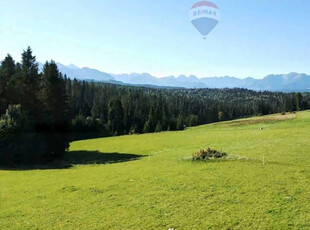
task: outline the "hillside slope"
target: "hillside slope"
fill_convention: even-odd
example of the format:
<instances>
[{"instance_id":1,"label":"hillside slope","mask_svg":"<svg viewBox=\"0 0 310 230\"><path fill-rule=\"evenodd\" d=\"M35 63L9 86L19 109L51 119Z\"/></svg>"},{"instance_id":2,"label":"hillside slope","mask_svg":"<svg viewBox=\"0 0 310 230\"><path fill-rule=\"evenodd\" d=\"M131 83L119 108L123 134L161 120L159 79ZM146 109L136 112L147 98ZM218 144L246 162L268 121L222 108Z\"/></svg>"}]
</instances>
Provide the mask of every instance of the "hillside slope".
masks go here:
<instances>
[{"instance_id":1,"label":"hillside slope","mask_svg":"<svg viewBox=\"0 0 310 230\"><path fill-rule=\"evenodd\" d=\"M77 228L84 229L166 229L170 228L181 229L236 229L310 229L309 205L310 189L310 110L296 114L275 115L214 124L191 128L181 132L171 132L87 140L72 143L67 159L80 164L71 168L61 169L17 171L4 170L0 171L0 197L1 201L0 218L1 226L5 229L30 228L59 229ZM227 152L232 159L202 163L196 163L186 160L194 152L207 146ZM111 160L110 164L87 165L83 160L101 163L100 156ZM118 160L124 162L114 163Z\"/></svg>"}]
</instances>

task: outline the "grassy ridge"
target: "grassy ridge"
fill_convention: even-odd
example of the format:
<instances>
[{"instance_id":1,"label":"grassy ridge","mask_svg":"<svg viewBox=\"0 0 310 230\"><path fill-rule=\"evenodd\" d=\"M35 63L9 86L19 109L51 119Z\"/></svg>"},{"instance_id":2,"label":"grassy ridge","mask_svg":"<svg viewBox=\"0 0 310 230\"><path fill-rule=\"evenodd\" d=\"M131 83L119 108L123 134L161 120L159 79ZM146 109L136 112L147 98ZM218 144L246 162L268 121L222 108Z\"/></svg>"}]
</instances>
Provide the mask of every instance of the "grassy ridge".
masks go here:
<instances>
[{"instance_id":1,"label":"grassy ridge","mask_svg":"<svg viewBox=\"0 0 310 230\"><path fill-rule=\"evenodd\" d=\"M49 229L105 229L109 228L122 229L166 229L170 228L183 229L229 228L238 229L285 229L289 228L310 229L310 223L310 140L310 111L284 116L276 115L208 125L189 129L182 132L175 132L117 137L73 142L68 157L72 158L72 164L79 164L67 169L14 171L6 170L0 171L0 221L2 229L40 228ZM226 151L229 155L241 157L240 159L199 163L186 160L192 153L206 147ZM101 164L90 164L77 159L86 153L90 153L89 162ZM104 155L97 162L98 152ZM108 161L110 153L112 160ZM263 165L263 155L266 163Z\"/></svg>"}]
</instances>

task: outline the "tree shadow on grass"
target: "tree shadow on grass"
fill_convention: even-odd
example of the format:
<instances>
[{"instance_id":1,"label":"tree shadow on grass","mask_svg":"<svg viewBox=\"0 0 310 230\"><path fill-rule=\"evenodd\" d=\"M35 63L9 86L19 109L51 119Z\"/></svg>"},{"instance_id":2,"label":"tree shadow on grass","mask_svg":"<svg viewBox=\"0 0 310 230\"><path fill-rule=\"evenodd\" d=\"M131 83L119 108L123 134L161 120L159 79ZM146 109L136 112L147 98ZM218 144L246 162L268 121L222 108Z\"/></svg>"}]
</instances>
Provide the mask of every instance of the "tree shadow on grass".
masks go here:
<instances>
[{"instance_id":1,"label":"tree shadow on grass","mask_svg":"<svg viewBox=\"0 0 310 230\"><path fill-rule=\"evenodd\" d=\"M145 156L140 155L125 153L102 153L98 151L70 151L65 154L62 158L51 162L47 164L39 165L29 165L7 166L9 167L4 166L0 166L0 170L13 170L18 171L29 170L33 170L40 169L38 170L59 169L67 169L75 166L76 165L84 165L107 164L111 164L137 160Z\"/></svg>"}]
</instances>

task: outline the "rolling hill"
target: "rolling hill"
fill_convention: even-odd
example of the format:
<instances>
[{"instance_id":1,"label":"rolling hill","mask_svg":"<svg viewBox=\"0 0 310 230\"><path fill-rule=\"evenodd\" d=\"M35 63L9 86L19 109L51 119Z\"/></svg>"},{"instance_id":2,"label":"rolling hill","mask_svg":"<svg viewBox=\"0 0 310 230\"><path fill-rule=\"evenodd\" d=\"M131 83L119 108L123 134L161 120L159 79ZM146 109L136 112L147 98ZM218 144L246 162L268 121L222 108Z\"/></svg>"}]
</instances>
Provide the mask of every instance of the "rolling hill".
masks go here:
<instances>
[{"instance_id":1,"label":"rolling hill","mask_svg":"<svg viewBox=\"0 0 310 230\"><path fill-rule=\"evenodd\" d=\"M40 170L0 170L1 196L0 220L2 229L30 229L34 228L55 229L167 229L171 228L178 229L310 229L309 205L310 189L310 173L309 169L310 159L310 111L294 114L265 116L207 125L188 129L184 131L141 135L134 135L78 141L71 144L70 150L64 159L65 167ZM189 160L192 153L208 147L228 152L229 156L226 160L213 160L206 162L193 162Z\"/></svg>"}]
</instances>

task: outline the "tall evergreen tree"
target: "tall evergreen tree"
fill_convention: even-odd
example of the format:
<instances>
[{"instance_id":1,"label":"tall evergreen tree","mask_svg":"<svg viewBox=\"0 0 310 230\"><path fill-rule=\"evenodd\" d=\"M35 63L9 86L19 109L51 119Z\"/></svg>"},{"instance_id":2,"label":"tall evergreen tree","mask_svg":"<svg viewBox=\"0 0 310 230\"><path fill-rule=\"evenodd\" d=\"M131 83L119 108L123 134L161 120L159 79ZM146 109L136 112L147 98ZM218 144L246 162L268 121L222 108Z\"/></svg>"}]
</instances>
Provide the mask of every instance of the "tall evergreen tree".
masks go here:
<instances>
[{"instance_id":1,"label":"tall evergreen tree","mask_svg":"<svg viewBox=\"0 0 310 230\"><path fill-rule=\"evenodd\" d=\"M49 62L51 63L46 62L44 66L43 75L42 99L43 99L45 110L44 130L48 139L49 147L49 151L56 157L60 157L69 146L70 136L70 110L66 91L66 87L65 82L54 61Z\"/></svg>"},{"instance_id":2,"label":"tall evergreen tree","mask_svg":"<svg viewBox=\"0 0 310 230\"><path fill-rule=\"evenodd\" d=\"M302 99L303 97L301 93L300 92L296 94L296 102L297 110L301 110L302 104Z\"/></svg>"},{"instance_id":3,"label":"tall evergreen tree","mask_svg":"<svg viewBox=\"0 0 310 230\"><path fill-rule=\"evenodd\" d=\"M14 95L14 91L13 87L10 83L12 82L12 78L15 74L16 72L16 68L15 63L11 55L7 55L3 61L1 62L0 75L0 115L5 113L6 109L10 103L11 105L14 100L17 100L13 98L17 95Z\"/></svg>"},{"instance_id":4,"label":"tall evergreen tree","mask_svg":"<svg viewBox=\"0 0 310 230\"><path fill-rule=\"evenodd\" d=\"M29 46L22 54L21 76L20 83L19 100L23 110L25 110L29 112L31 116L33 116L35 121L41 120L40 113L42 106L38 98L38 94L40 90L40 77L38 71L38 64L36 61L36 57L32 55L32 51Z\"/></svg>"},{"instance_id":5,"label":"tall evergreen tree","mask_svg":"<svg viewBox=\"0 0 310 230\"><path fill-rule=\"evenodd\" d=\"M108 118L109 120L108 125L111 132L115 135L122 135L124 131L124 117L123 108L120 100L115 99L111 101L109 105Z\"/></svg>"}]
</instances>

